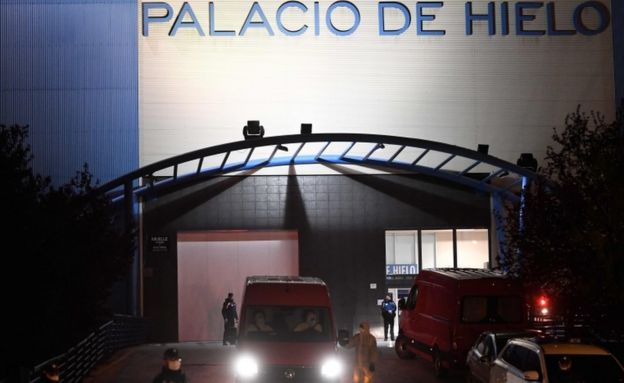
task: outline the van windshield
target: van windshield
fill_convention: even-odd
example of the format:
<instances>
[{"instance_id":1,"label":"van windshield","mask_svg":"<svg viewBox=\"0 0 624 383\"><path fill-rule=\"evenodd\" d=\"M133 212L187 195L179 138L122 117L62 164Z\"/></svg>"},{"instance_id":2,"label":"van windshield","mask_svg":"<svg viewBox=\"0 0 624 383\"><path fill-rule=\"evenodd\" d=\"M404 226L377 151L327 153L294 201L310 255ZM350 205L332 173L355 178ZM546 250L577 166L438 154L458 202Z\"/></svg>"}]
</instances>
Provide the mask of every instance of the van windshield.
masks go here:
<instances>
[{"instance_id":1,"label":"van windshield","mask_svg":"<svg viewBox=\"0 0 624 383\"><path fill-rule=\"evenodd\" d=\"M522 322L524 318L524 306L522 298L518 296L467 296L462 299L462 322L467 323L515 323Z\"/></svg>"},{"instance_id":2,"label":"van windshield","mask_svg":"<svg viewBox=\"0 0 624 383\"><path fill-rule=\"evenodd\" d=\"M241 337L247 340L264 341L295 342L324 342L333 340L332 332L333 330L328 309L320 307L267 306L248 306L244 314L244 322L241 327Z\"/></svg>"}]
</instances>

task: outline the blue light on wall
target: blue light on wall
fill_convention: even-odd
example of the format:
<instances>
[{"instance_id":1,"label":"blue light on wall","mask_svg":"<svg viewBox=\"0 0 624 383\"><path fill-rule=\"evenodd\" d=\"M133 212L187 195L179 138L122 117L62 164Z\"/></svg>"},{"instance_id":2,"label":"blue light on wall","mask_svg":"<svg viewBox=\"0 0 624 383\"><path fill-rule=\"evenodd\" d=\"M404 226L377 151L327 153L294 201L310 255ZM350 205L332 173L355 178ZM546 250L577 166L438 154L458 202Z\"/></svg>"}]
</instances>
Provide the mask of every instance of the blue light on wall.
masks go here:
<instances>
[{"instance_id":1,"label":"blue light on wall","mask_svg":"<svg viewBox=\"0 0 624 383\"><path fill-rule=\"evenodd\" d=\"M87 162L93 175L103 182L120 176L138 167L138 85L137 4L135 0L103 0L96 2L62 0L8 1L0 2L0 123L29 125L34 168L37 173L51 176L55 184L65 183Z\"/></svg>"}]
</instances>

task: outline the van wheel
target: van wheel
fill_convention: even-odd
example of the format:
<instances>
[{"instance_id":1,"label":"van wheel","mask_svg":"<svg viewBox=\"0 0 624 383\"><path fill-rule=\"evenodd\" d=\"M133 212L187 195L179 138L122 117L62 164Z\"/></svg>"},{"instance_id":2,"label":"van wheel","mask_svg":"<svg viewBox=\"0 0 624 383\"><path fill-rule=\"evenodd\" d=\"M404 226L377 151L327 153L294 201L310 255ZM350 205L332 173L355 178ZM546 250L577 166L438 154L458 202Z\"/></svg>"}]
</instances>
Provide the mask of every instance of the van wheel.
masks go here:
<instances>
[{"instance_id":1,"label":"van wheel","mask_svg":"<svg viewBox=\"0 0 624 383\"><path fill-rule=\"evenodd\" d=\"M395 351L397 355L400 359L410 359L414 358L415 355L408 349L408 338L403 335L398 335L395 342Z\"/></svg>"},{"instance_id":2,"label":"van wheel","mask_svg":"<svg viewBox=\"0 0 624 383\"><path fill-rule=\"evenodd\" d=\"M433 356L433 360L434 374L437 377L443 377L445 376L447 371L446 370L442 365L442 361L438 347L434 348Z\"/></svg>"}]
</instances>

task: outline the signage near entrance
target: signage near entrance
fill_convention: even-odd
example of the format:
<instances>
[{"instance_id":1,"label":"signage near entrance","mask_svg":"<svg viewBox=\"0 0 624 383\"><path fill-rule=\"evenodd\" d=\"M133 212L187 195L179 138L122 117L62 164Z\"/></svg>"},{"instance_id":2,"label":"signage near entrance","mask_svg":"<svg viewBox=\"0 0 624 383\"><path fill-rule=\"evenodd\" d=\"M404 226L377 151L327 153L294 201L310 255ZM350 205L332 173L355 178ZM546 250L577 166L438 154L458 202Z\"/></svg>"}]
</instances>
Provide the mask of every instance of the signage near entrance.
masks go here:
<instances>
[{"instance_id":1,"label":"signage near entrance","mask_svg":"<svg viewBox=\"0 0 624 383\"><path fill-rule=\"evenodd\" d=\"M150 248L152 253L167 253L169 249L169 237L165 235L151 235L150 238Z\"/></svg>"},{"instance_id":2,"label":"signage near entrance","mask_svg":"<svg viewBox=\"0 0 624 383\"><path fill-rule=\"evenodd\" d=\"M386 264L386 275L416 275L418 272L418 264Z\"/></svg>"},{"instance_id":3,"label":"signage near entrance","mask_svg":"<svg viewBox=\"0 0 624 383\"><path fill-rule=\"evenodd\" d=\"M208 17L195 11L191 3L185 1L178 10L166 2L143 2L141 11L142 23L142 35L146 37L150 35L150 25L166 24L167 29L159 29L171 37L175 37L180 30L190 30L202 37L211 36L245 36L249 29L260 29L268 36L274 36L278 33L288 36L297 36L305 34L310 28L316 37L321 34L321 25L327 30L323 33L329 33L339 36L349 36L357 31L363 18L376 22L378 36L395 36L408 32L413 21L416 34L424 36L446 36L446 30L433 29L432 25L437 24L435 10L444 7L445 3L441 1L417 1L414 8L406 2L390 1L381 1L377 3L376 14L362 14L358 6L350 1L338 0L328 5L317 1L307 4L297 1L286 1L279 4L274 15L265 11L261 2L253 2L247 12L242 12L239 18L240 28L218 30L214 24L221 24L221 14L216 7L222 7L228 10L227 4L213 1L208 2ZM597 1L579 2L569 14L557 12L556 2L531 1L513 2L511 8L506 0L497 6L496 2L488 2L486 10L473 10L473 0L462 3L451 2L449 6L464 7L465 35L472 35L474 25L478 23L486 23L488 27L488 35L507 35L512 34L528 36L569 36L578 33L589 36L604 32L610 23L610 13L606 6ZM351 22L344 27L337 26L333 20L340 18L340 11L351 15ZM562 19L571 19L573 28L569 29L557 29ZM592 16L598 17L598 23L594 26L585 21ZM543 25L535 21L538 13L544 13ZM510 32L510 17L515 23L515 29ZM275 8L275 4L267 0L269 10ZM502 18L497 32L496 17ZM390 28L386 23L390 20L396 25Z\"/></svg>"},{"instance_id":4,"label":"signage near entrance","mask_svg":"<svg viewBox=\"0 0 624 383\"><path fill-rule=\"evenodd\" d=\"M521 153L531 153L541 163L552 140L552 128L564 125L566 115L581 107L602 112L607 120L615 117L612 13L610 0L504 1L380 1L355 0L305 1L269 0L249 1L195 0L137 1L137 26L139 57L139 142L141 166L198 149L243 140L242 130L248 120L261 120L267 137L299 133L301 123L313 123L314 133L347 133L380 134L436 141L476 150L479 144L488 146L490 155L515 163ZM223 157L180 165L179 172L222 165ZM423 158L424 166L436 166L447 157L433 151ZM328 174L336 171L320 165L311 172L308 166L296 169L307 174ZM450 160L444 170L461 170L471 164ZM249 153L241 151L227 158L232 163L245 161ZM354 146L349 154L366 156L370 148ZM264 168L262 174L283 174L288 168ZM392 147L376 151L373 156L392 155ZM477 166L474 172L489 172L491 168ZM341 154L344 148L328 148ZM299 155L311 155L303 150Z\"/></svg>"}]
</instances>

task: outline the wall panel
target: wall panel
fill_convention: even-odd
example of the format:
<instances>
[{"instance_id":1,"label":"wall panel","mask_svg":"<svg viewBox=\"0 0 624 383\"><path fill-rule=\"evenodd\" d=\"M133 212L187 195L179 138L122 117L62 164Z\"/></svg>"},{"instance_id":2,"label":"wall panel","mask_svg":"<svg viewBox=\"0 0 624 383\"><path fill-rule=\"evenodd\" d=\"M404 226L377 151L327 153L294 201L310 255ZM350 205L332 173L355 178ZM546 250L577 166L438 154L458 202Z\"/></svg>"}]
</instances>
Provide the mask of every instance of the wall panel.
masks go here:
<instances>
[{"instance_id":1,"label":"wall panel","mask_svg":"<svg viewBox=\"0 0 624 383\"><path fill-rule=\"evenodd\" d=\"M51 176L56 185L67 182L87 162L93 175L103 182L120 176L138 167L138 87L136 13L136 2L125 0L76 1L42 0L38 1L0 1L0 123L29 125L34 169L38 173Z\"/></svg>"}]
</instances>

